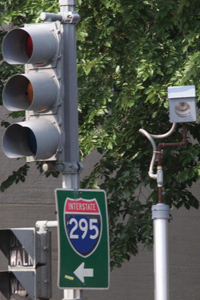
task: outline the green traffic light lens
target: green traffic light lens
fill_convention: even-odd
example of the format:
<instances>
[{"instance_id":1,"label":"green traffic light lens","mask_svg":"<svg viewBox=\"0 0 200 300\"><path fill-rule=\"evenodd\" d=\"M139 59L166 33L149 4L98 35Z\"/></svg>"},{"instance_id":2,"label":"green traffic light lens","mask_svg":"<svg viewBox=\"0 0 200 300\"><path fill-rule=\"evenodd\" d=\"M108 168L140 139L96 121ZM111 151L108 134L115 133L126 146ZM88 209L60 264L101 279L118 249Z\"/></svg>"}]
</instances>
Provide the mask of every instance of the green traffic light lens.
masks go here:
<instances>
[{"instance_id":1,"label":"green traffic light lens","mask_svg":"<svg viewBox=\"0 0 200 300\"><path fill-rule=\"evenodd\" d=\"M37 143L36 138L32 130L28 128L27 129L27 141L30 151L34 154L32 155L36 155L37 151Z\"/></svg>"}]
</instances>

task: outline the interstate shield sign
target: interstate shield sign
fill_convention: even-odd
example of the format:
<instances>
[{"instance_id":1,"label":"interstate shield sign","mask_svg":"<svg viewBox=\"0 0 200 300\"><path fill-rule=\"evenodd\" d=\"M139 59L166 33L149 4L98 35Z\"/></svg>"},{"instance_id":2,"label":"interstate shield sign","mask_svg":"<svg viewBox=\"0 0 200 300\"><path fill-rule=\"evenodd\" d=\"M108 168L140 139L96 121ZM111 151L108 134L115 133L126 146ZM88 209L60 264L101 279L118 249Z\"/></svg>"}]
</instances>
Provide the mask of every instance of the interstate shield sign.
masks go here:
<instances>
[{"instance_id":1,"label":"interstate shield sign","mask_svg":"<svg viewBox=\"0 0 200 300\"><path fill-rule=\"evenodd\" d=\"M79 254L84 257L91 255L95 250L98 245L101 236L102 226L101 215L99 207L96 199L89 200L81 198L75 200L73 199L67 198L65 204L64 218L66 233L68 239L71 245L75 251Z\"/></svg>"}]
</instances>

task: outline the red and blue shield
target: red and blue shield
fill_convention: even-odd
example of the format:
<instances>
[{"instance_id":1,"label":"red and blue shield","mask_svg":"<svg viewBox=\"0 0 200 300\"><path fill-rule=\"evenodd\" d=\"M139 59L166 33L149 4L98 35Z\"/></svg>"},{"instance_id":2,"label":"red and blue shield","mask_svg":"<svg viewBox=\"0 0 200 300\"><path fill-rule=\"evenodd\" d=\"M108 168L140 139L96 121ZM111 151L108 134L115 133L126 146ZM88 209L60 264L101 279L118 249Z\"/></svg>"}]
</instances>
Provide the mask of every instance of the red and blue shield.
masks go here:
<instances>
[{"instance_id":1,"label":"red and blue shield","mask_svg":"<svg viewBox=\"0 0 200 300\"><path fill-rule=\"evenodd\" d=\"M74 200L74 199L67 198L65 204L64 214L64 218L66 233L69 242L74 250L79 254L84 257L86 257L90 255L94 252L98 245L101 237L102 229L101 213L96 199L87 200L85 199L78 199Z\"/></svg>"}]
</instances>

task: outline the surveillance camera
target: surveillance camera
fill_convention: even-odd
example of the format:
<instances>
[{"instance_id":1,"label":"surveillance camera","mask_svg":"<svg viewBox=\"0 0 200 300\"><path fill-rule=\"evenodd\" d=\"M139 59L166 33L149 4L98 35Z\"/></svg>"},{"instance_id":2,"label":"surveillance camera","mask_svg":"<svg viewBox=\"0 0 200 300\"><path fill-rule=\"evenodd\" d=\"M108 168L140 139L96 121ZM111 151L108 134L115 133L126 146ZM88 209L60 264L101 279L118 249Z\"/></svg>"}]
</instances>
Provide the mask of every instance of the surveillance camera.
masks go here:
<instances>
[{"instance_id":1,"label":"surveillance camera","mask_svg":"<svg viewBox=\"0 0 200 300\"><path fill-rule=\"evenodd\" d=\"M195 87L196 86L193 85L189 86L180 86L168 87L169 110L170 118L170 122L173 123L191 122L195 122L197 118L196 105L196 94Z\"/></svg>"}]
</instances>

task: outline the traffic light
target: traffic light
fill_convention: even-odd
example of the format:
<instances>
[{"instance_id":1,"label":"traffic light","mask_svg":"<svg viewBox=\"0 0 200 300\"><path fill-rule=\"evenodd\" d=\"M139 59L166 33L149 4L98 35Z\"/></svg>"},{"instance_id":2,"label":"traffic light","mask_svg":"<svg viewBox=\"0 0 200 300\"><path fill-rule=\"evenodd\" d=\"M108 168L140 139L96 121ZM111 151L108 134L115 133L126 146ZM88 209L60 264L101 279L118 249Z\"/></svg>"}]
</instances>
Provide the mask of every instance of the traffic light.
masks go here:
<instances>
[{"instance_id":1,"label":"traffic light","mask_svg":"<svg viewBox=\"0 0 200 300\"><path fill-rule=\"evenodd\" d=\"M24 121L12 124L7 128L3 136L3 140L2 144L5 155L11 158L27 157L27 161L45 161L62 160L63 145L62 144L62 115L63 111L62 106L63 102L62 79L62 41L61 26L59 22L48 22L50 23L29 24L22 28L17 28L13 29L5 36L2 46L2 51L5 61L13 65L21 64L25 66L25 73L12 76L5 85L3 91L3 102L5 107L11 112L22 111L26 112L26 120Z\"/></svg>"},{"instance_id":2,"label":"traffic light","mask_svg":"<svg viewBox=\"0 0 200 300\"><path fill-rule=\"evenodd\" d=\"M35 231L35 228L19 228L15 229L0 229L0 249L6 257L8 261L8 271L0 271L0 291L6 299L17 299L35 300L38 298L51 298L51 239L50 232L47 231L43 232Z\"/></svg>"}]
</instances>

